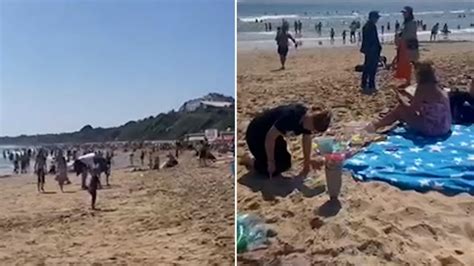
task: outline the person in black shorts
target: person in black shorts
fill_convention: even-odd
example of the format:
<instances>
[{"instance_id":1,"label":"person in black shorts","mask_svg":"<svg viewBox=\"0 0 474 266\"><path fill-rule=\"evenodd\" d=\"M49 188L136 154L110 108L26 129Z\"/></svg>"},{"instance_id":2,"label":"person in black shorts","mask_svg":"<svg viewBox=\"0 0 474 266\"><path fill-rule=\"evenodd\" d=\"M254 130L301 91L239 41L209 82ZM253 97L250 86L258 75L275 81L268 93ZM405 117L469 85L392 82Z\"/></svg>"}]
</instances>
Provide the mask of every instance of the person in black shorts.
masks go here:
<instances>
[{"instance_id":1,"label":"person in black shorts","mask_svg":"<svg viewBox=\"0 0 474 266\"><path fill-rule=\"evenodd\" d=\"M37 175L37 188L38 192L44 192L45 177L47 164L46 166L46 156L44 150L40 149L36 158L34 168Z\"/></svg>"},{"instance_id":2,"label":"person in black shorts","mask_svg":"<svg viewBox=\"0 0 474 266\"><path fill-rule=\"evenodd\" d=\"M289 39L291 39L295 45L296 49L298 45L296 41L292 36L287 30L287 27L278 27L277 34L277 35L275 39L277 43L278 47L278 53L280 57L281 66L281 70L285 69L285 65L286 59L289 49Z\"/></svg>"},{"instance_id":3,"label":"person in black shorts","mask_svg":"<svg viewBox=\"0 0 474 266\"><path fill-rule=\"evenodd\" d=\"M312 112L306 107L300 104L282 105L281 106L265 111L254 118L249 125L246 132L246 141L249 149L254 158L241 163L261 174L270 177L277 176L291 168L291 155L287 149L287 143L284 137L290 134L296 135L303 135L302 140L304 159L304 166L301 175L305 175L309 174L311 162L312 134L318 132L323 132L328 129L331 119L331 115L328 111Z\"/></svg>"}]
</instances>

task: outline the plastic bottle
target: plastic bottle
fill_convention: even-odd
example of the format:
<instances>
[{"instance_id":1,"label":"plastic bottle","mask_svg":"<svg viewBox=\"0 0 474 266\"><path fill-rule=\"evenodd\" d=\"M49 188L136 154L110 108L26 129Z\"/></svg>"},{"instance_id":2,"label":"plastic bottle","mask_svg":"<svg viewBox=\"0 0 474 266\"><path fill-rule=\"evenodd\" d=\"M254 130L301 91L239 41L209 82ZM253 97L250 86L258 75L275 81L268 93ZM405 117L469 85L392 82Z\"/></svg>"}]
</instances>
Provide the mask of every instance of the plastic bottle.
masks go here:
<instances>
[{"instance_id":1,"label":"plastic bottle","mask_svg":"<svg viewBox=\"0 0 474 266\"><path fill-rule=\"evenodd\" d=\"M253 250L265 246L267 243L267 229L262 218L252 214L244 214L238 216L237 221L237 252L240 253L247 251Z\"/></svg>"}]
</instances>

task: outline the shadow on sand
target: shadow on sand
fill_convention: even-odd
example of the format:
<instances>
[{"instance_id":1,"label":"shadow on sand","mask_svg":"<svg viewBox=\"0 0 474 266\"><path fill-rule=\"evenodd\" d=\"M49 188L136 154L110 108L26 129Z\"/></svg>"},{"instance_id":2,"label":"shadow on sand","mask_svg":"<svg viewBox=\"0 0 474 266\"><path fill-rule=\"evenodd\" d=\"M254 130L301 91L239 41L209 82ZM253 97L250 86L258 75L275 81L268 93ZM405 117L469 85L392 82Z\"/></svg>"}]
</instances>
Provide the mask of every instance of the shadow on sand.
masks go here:
<instances>
[{"instance_id":1,"label":"shadow on sand","mask_svg":"<svg viewBox=\"0 0 474 266\"><path fill-rule=\"evenodd\" d=\"M249 187L253 192L261 192L264 200L269 201L273 200L277 197L285 197L291 194L295 189L301 192L304 197L312 197L316 196L325 192L325 187L324 185L314 188L310 188L304 184L304 177L297 176L291 177L279 176L281 177L275 177L271 179L262 176L256 173L249 172L243 176L238 180L239 184Z\"/></svg>"},{"instance_id":2,"label":"shadow on sand","mask_svg":"<svg viewBox=\"0 0 474 266\"><path fill-rule=\"evenodd\" d=\"M113 212L117 211L117 208L95 208L94 211L99 212Z\"/></svg>"},{"instance_id":3,"label":"shadow on sand","mask_svg":"<svg viewBox=\"0 0 474 266\"><path fill-rule=\"evenodd\" d=\"M41 192L41 194L57 194L57 192L51 191L43 191L45 192Z\"/></svg>"},{"instance_id":4,"label":"shadow on sand","mask_svg":"<svg viewBox=\"0 0 474 266\"><path fill-rule=\"evenodd\" d=\"M277 69L273 69L269 71L273 73L276 72L281 72L285 70L286 69L279 68Z\"/></svg>"},{"instance_id":5,"label":"shadow on sand","mask_svg":"<svg viewBox=\"0 0 474 266\"><path fill-rule=\"evenodd\" d=\"M341 204L342 203L338 200L336 199L334 200L329 200L325 202L325 203L315 210L316 215L323 217L331 217L337 215L342 207Z\"/></svg>"}]
</instances>

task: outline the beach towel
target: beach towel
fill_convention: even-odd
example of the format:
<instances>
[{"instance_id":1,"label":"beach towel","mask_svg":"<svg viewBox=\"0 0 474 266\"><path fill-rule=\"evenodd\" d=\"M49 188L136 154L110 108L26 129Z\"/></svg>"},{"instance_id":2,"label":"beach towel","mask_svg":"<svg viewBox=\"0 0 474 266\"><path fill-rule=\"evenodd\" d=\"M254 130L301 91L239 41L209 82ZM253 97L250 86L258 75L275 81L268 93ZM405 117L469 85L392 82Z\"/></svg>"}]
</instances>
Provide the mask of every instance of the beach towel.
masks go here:
<instances>
[{"instance_id":1,"label":"beach towel","mask_svg":"<svg viewBox=\"0 0 474 266\"><path fill-rule=\"evenodd\" d=\"M362 181L383 181L404 190L414 190L420 192L425 192L435 190L447 195L453 195L466 192L474 196L474 126L453 125L451 134L443 138L425 138L403 128L398 127L390 132L386 141L373 143L345 162L344 168L352 173L355 180Z\"/></svg>"}]
</instances>

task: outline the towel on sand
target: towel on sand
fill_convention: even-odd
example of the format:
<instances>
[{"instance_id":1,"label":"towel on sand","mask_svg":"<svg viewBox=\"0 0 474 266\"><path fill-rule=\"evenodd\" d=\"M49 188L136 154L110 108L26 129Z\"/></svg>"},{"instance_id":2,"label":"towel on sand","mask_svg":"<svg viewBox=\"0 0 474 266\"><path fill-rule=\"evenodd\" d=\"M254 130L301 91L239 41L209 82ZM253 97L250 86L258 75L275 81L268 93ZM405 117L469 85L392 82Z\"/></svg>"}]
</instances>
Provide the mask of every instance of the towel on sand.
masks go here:
<instances>
[{"instance_id":1,"label":"towel on sand","mask_svg":"<svg viewBox=\"0 0 474 266\"><path fill-rule=\"evenodd\" d=\"M356 180L363 181L383 181L404 190L415 190L421 192L436 190L448 195L453 195L466 192L474 196L474 125L467 126L453 125L451 134L443 138L425 138L403 128L399 127L390 132L386 141L371 144L361 152L345 162L344 168L351 172Z\"/></svg>"}]
</instances>

